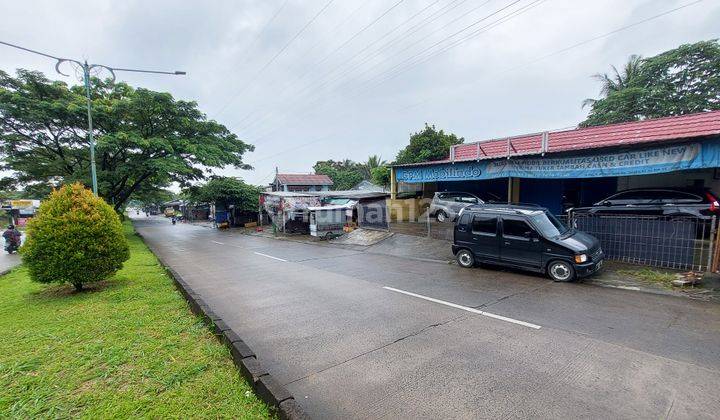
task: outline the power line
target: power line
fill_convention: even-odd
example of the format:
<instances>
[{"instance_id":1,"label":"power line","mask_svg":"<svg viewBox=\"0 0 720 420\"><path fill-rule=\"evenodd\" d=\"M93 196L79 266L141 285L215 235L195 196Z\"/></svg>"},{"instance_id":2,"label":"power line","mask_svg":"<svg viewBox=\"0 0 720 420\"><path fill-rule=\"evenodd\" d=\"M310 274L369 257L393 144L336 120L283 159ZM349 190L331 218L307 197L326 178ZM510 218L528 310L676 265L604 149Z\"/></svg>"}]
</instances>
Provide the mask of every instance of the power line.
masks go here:
<instances>
[{"instance_id":1,"label":"power line","mask_svg":"<svg viewBox=\"0 0 720 420\"><path fill-rule=\"evenodd\" d=\"M516 0L474 22L460 30L444 38L427 48L399 63L389 69L382 72L365 82L354 90L361 90L374 80L391 73L395 69L405 63L421 55L461 33L466 31L493 16L513 6L523 0ZM523 13L545 0L535 0L535 1L512 12L493 22L489 25L484 26L462 39L454 43L451 48L478 34L486 31L518 15ZM442 27L434 31L413 43L405 47L406 48L413 46L426 39L453 23L466 16L490 2L489 0L469 10L447 23ZM367 73L371 70L390 60L386 59L355 75L356 77ZM327 81L316 87L315 96L320 95L319 89L326 86L339 78L336 77ZM312 105L306 103L306 109L313 109ZM414 67L412 62L407 68ZM348 71L344 74L340 74L341 77L347 75ZM370 59L360 62L361 65ZM398 73L404 72L402 68ZM379 84L384 83L382 80ZM441 53L445 51L438 51Z\"/></svg>"},{"instance_id":2,"label":"power line","mask_svg":"<svg viewBox=\"0 0 720 420\"><path fill-rule=\"evenodd\" d=\"M321 64L327 60L330 57L347 45L368 29L378 22L389 13L402 3L405 1L403 0L399 0L372 21L366 25L350 37L346 41L324 57L323 59L316 63L315 62L316 66Z\"/></svg>"},{"instance_id":3,"label":"power line","mask_svg":"<svg viewBox=\"0 0 720 420\"><path fill-rule=\"evenodd\" d=\"M259 162L293 151L304 147L313 144L323 141L327 140L332 137L335 137L332 135L327 135L308 142L300 144L295 147L283 149L283 150L277 153L265 156L255 160L248 165L253 165Z\"/></svg>"},{"instance_id":4,"label":"power line","mask_svg":"<svg viewBox=\"0 0 720 420\"><path fill-rule=\"evenodd\" d=\"M613 35L670 14L701 2L704 0L697 0L666 11L632 23L584 40L530 60L518 66L510 67L498 72L501 74L506 74L510 72L525 68L535 63L571 50L590 43ZM403 109L411 109L432 100L430 98L403 108ZM466 85L463 89L467 89Z\"/></svg>"},{"instance_id":5,"label":"power line","mask_svg":"<svg viewBox=\"0 0 720 420\"><path fill-rule=\"evenodd\" d=\"M425 25L438 19L467 1L468 0L454 0L449 3L425 18L396 37L385 43L373 54L361 61L358 65L361 65L375 57L389 46L399 40L402 41L415 33ZM318 79L322 80L347 64L349 64L372 46L376 44L406 24L438 2L434 1L429 5L422 9L400 24L371 43L344 62L335 67ZM313 86L314 82L306 84L303 88L295 92L293 96L299 97L312 87L318 89L337 79L337 76L319 84L319 86ZM269 117L272 113L272 111L260 119L253 122L240 128L241 130L246 129ZM347 72L339 74L340 78L348 73ZM246 115L238 124L247 119ZM465 12L464 16L470 12ZM276 102L277 105L282 102ZM308 73L306 71L303 76Z\"/></svg>"},{"instance_id":6,"label":"power line","mask_svg":"<svg viewBox=\"0 0 720 420\"><path fill-rule=\"evenodd\" d=\"M419 62L413 63L397 72L393 76L366 87L366 85L376 79L392 72L398 65L370 79L354 90L362 94L383 83L414 66L420 64L433 56L440 54L479 34L487 31L505 22L526 12L546 0L536 0L503 16L487 25L480 28L468 34L463 38L457 40L447 48L442 48ZM411 59L420 55L447 40L475 25L500 12L507 9L522 0L517 0L471 24L438 42L432 46L409 58L400 63L401 64ZM306 104L306 109L315 109L314 104ZM273 131L277 130L280 127L276 124ZM359 95L354 95L351 97L356 97Z\"/></svg>"},{"instance_id":7,"label":"power line","mask_svg":"<svg viewBox=\"0 0 720 420\"><path fill-rule=\"evenodd\" d=\"M522 1L523 0L514 0L501 8L477 20L446 37L434 43L412 56L404 60L379 75L381 75L391 71L410 60L432 49L446 41L474 27L488 19L508 9ZM361 75L367 73L367 69L359 74ZM370 68L371 69L377 67L377 65ZM412 45L418 44L416 43Z\"/></svg>"},{"instance_id":8,"label":"power line","mask_svg":"<svg viewBox=\"0 0 720 420\"><path fill-rule=\"evenodd\" d=\"M611 36L618 33L645 23L649 22L699 3L704 0L696 0L658 14L649 17L596 36L590 38L552 52L529 61L523 65L506 69L500 73L506 74L509 71L511 71L526 67L537 62L587 44L594 41ZM409 106L397 109L397 111L401 111L413 108L432 99L430 98ZM315 141L299 145L294 150L318 142ZM275 155L286 153L284 151ZM367 93L369 89L363 91ZM380 83L383 83L387 80L384 80Z\"/></svg>"},{"instance_id":9,"label":"power line","mask_svg":"<svg viewBox=\"0 0 720 420\"><path fill-rule=\"evenodd\" d=\"M486 20L504 11L522 1L523 0L514 0L503 7L479 19L446 37L438 41L416 54L401 62L388 70L379 74L376 78L390 72L399 66L419 55L424 53L442 43L476 26ZM488 0L477 6L467 11L449 22L439 29L441 30L490 2L492 0ZM356 75L357 77L367 73L385 62L389 61L389 59L385 59ZM419 40L406 47L407 48L416 45L439 31L435 30ZM334 78L323 83L314 89L316 89L315 95L319 95L319 89L335 80ZM366 81L363 86L368 83Z\"/></svg>"},{"instance_id":10,"label":"power line","mask_svg":"<svg viewBox=\"0 0 720 420\"><path fill-rule=\"evenodd\" d=\"M330 34L337 32L340 28L345 26L358 12L369 4L369 2L360 2L360 5L350 12L344 19L340 21L330 30ZM301 54L303 56L309 56L309 53L319 46L324 43L325 39L323 38L321 41L317 42L310 47Z\"/></svg>"},{"instance_id":11,"label":"power line","mask_svg":"<svg viewBox=\"0 0 720 420\"><path fill-rule=\"evenodd\" d=\"M314 63L315 68L320 65L355 39L368 29L378 22L395 8L406 0L399 0L394 4L383 12L372 21L356 32L344 42L322 58L319 62ZM245 121L251 116L257 113L257 110L253 110L242 118L238 123L239 124ZM311 71L308 68L299 78L301 79ZM352 16L362 7L367 3L363 3L360 7L351 13ZM335 29L333 27L332 33ZM315 47L314 45L311 49Z\"/></svg>"},{"instance_id":12,"label":"power line","mask_svg":"<svg viewBox=\"0 0 720 420\"><path fill-rule=\"evenodd\" d=\"M249 87L251 83L265 71L288 47L318 18L335 0L330 0L293 36L265 65L264 65L255 73L247 83L228 100L215 114L216 119L227 107L231 103L242 93Z\"/></svg>"},{"instance_id":13,"label":"power line","mask_svg":"<svg viewBox=\"0 0 720 420\"><path fill-rule=\"evenodd\" d=\"M392 79L407 70L425 62L432 58L437 56L493 28L502 24L511 19L523 14L547 0L534 0L534 1L512 12L489 24L480 28L453 42L433 52L419 60L414 60L423 55L427 50L421 52L404 61L410 61L409 65L402 67L396 72L392 73L396 66L366 82L368 83L385 75L390 75L376 84L381 84Z\"/></svg>"},{"instance_id":14,"label":"power line","mask_svg":"<svg viewBox=\"0 0 720 420\"><path fill-rule=\"evenodd\" d=\"M679 6L669 10L633 23L616 29L606 33L596 36L561 49L540 57L538 57L524 64L523 67L562 53L575 48L585 45L589 43L612 35L645 23L659 18L696 4L701 2L704 0L697 0ZM509 69L507 70L509 71L515 70L521 67L516 67Z\"/></svg>"},{"instance_id":15,"label":"power line","mask_svg":"<svg viewBox=\"0 0 720 420\"><path fill-rule=\"evenodd\" d=\"M256 35L253 39L247 46L242 54L243 55L247 55L247 54L255 44L262 36L265 32L270 26L271 24L286 6L289 0L284 0L282 4L276 10L260 31Z\"/></svg>"},{"instance_id":16,"label":"power line","mask_svg":"<svg viewBox=\"0 0 720 420\"><path fill-rule=\"evenodd\" d=\"M406 39L415 33L425 25L430 23L438 19L467 1L468 0L452 0L452 1L403 32L398 36L383 44L375 53L361 61L358 65L361 65L373 58L397 41ZM435 1L418 12L402 23L380 37L361 50L344 62L339 64L319 78L318 82L329 76L342 67L351 63L371 47L381 41L389 35L409 22L422 13L438 1ZM314 82L308 83L301 89L295 92L294 96L299 97L313 87L319 89L338 78L336 76L322 83L318 87L313 86ZM241 129L246 129L253 125L255 125L271 116L272 111L260 119L252 122L251 124L241 127ZM348 73L339 73L340 77ZM280 104L280 101L275 104Z\"/></svg>"}]
</instances>

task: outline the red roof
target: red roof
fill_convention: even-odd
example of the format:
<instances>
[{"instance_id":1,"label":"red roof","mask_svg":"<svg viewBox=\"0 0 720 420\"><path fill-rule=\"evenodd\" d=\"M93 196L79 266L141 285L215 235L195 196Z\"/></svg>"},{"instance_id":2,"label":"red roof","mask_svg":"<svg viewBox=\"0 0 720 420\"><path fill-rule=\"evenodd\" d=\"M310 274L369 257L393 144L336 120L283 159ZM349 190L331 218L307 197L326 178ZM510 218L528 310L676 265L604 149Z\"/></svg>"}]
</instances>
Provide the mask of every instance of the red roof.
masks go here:
<instances>
[{"instance_id":1,"label":"red roof","mask_svg":"<svg viewBox=\"0 0 720 420\"><path fill-rule=\"evenodd\" d=\"M449 159L435 162L464 161L500 158L511 156L593 149L634 144L682 140L715 135L720 135L720 111L713 111L640 121L568 130L523 135L506 138L486 140L454 146Z\"/></svg>"},{"instance_id":2,"label":"red roof","mask_svg":"<svg viewBox=\"0 0 720 420\"><path fill-rule=\"evenodd\" d=\"M283 185L333 185L333 181L326 175L320 174L276 174L276 181Z\"/></svg>"}]
</instances>

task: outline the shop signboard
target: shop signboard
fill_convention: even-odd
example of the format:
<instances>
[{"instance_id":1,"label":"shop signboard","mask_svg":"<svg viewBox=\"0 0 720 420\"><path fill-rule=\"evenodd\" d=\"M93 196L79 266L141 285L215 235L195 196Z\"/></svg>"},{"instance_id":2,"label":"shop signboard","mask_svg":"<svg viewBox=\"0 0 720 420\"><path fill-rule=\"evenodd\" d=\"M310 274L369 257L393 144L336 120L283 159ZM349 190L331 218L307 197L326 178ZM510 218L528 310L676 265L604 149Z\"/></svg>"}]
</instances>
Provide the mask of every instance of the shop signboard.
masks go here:
<instances>
[{"instance_id":1,"label":"shop signboard","mask_svg":"<svg viewBox=\"0 0 720 420\"><path fill-rule=\"evenodd\" d=\"M405 167L399 167L395 169L398 182L415 183L428 182L477 180L512 177L527 178L587 178L638 175L661 173L683 170L720 167L720 144L717 140L607 153L589 153L558 157L546 156L459 162Z\"/></svg>"}]
</instances>

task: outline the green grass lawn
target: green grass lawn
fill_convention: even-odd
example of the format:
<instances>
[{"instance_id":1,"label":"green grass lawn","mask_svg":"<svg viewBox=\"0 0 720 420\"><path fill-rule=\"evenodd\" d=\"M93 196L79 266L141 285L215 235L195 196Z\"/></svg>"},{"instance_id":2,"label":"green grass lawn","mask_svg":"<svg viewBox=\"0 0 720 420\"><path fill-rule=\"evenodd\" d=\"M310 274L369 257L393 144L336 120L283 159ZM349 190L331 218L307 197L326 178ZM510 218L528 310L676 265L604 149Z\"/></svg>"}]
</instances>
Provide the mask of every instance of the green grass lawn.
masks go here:
<instances>
[{"instance_id":1,"label":"green grass lawn","mask_svg":"<svg viewBox=\"0 0 720 420\"><path fill-rule=\"evenodd\" d=\"M105 283L89 286L86 292L74 293L71 286L50 286L31 283L26 269L21 267L0 278L0 418L73 417L98 418L118 417L189 418L267 418L272 416L267 406L256 398L250 386L239 376L225 347L217 341L201 321L190 313L186 303L154 256L126 222L126 234L130 242L131 256L120 273Z\"/></svg>"}]
</instances>

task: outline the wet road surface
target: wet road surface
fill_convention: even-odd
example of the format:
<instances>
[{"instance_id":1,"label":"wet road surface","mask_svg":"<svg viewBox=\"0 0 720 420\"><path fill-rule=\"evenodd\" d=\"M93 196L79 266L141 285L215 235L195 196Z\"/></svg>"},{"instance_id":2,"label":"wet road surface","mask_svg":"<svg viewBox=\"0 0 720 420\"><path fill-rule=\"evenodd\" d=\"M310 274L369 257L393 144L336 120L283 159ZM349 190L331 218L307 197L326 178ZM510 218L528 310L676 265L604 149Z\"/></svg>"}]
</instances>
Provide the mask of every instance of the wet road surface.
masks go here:
<instances>
[{"instance_id":1,"label":"wet road surface","mask_svg":"<svg viewBox=\"0 0 720 420\"><path fill-rule=\"evenodd\" d=\"M227 323L258 353L261 363L289 389L313 418L533 418L717 418L720 406L720 304L572 283L554 283L543 277L489 269L463 269L453 265L366 253L361 251L264 238L182 224L174 226L164 218L143 218L133 221L149 246L180 274Z\"/></svg>"}]
</instances>

